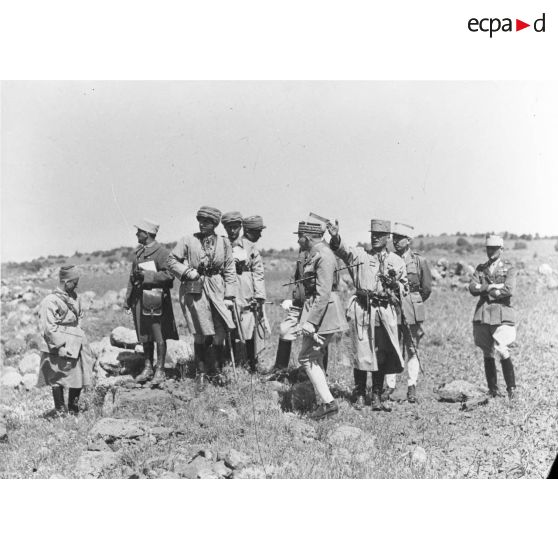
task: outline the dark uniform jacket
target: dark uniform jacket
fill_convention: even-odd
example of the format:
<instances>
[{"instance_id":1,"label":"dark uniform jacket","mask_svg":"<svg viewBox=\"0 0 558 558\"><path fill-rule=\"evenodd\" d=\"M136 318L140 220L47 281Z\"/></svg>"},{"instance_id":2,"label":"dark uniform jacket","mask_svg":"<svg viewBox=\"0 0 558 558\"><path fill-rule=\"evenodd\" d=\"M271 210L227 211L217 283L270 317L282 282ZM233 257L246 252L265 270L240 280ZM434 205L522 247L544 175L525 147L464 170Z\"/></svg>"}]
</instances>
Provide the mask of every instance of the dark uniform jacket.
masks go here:
<instances>
[{"instance_id":1,"label":"dark uniform jacket","mask_svg":"<svg viewBox=\"0 0 558 558\"><path fill-rule=\"evenodd\" d=\"M167 262L170 251L157 242L155 242L150 246L139 245L135 250L126 296L126 304L132 309L137 336L140 343L152 341L151 324L154 319L160 319L163 339L178 339L178 334L174 318L170 290L173 285L173 278L169 270ZM145 317L142 313L142 291L155 288L163 289L162 317L158 318ZM139 263L153 261L157 271L144 270L144 280L140 283L133 283L133 273L139 269Z\"/></svg>"},{"instance_id":2,"label":"dark uniform jacket","mask_svg":"<svg viewBox=\"0 0 558 558\"><path fill-rule=\"evenodd\" d=\"M428 299L432 291L432 276L426 258L408 249L402 256L406 266L409 289L409 293L402 298L402 306L407 324L414 324L424 322L426 315L423 303ZM401 316L398 314L398 323L401 324Z\"/></svg>"},{"instance_id":3,"label":"dark uniform jacket","mask_svg":"<svg viewBox=\"0 0 558 558\"><path fill-rule=\"evenodd\" d=\"M472 295L479 297L472 322L492 325L509 324L515 324L515 313L511 303L511 298L514 293L516 285L516 271L510 262L499 258L493 264L489 261L477 266L469 285L469 290ZM499 284L502 288L488 290L489 284Z\"/></svg>"}]
</instances>

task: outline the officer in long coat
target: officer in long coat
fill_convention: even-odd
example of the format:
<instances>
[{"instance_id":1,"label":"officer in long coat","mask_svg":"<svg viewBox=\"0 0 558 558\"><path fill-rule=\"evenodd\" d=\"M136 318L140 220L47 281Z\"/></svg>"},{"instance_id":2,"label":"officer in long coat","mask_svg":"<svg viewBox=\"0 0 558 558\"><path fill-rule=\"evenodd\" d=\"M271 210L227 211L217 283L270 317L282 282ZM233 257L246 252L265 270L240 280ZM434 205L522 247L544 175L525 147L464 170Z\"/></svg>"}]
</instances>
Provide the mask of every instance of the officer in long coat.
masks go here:
<instances>
[{"instance_id":1,"label":"officer in long coat","mask_svg":"<svg viewBox=\"0 0 558 558\"><path fill-rule=\"evenodd\" d=\"M43 336L40 364L37 387L51 386L55 406L54 413L62 416L67 411L77 415L81 389L91 384L91 374L94 361L86 336L80 326L83 316L81 303L76 291L79 280L79 274L76 266L63 266L59 272L59 286L42 300L39 307L40 329ZM66 406L64 395L64 388L68 388L68 405Z\"/></svg>"},{"instance_id":2,"label":"officer in long coat","mask_svg":"<svg viewBox=\"0 0 558 558\"><path fill-rule=\"evenodd\" d=\"M143 219L136 224L136 236L139 244L135 250L125 300L125 308L131 310L138 340L143 346L145 358L145 365L140 375L136 379L139 383L151 380L153 385L157 385L165 380L164 366L167 348L166 339L179 339L172 308L171 291L174 282L168 266L169 251L155 240L160 225L148 219ZM155 343L157 347L157 362L153 368Z\"/></svg>"},{"instance_id":3,"label":"officer in long coat","mask_svg":"<svg viewBox=\"0 0 558 558\"><path fill-rule=\"evenodd\" d=\"M317 401L322 401L315 411L310 414L310 418L320 420L338 412L338 405L331 393L327 384L323 362L324 352L334 334L348 329L341 302L337 293L333 289L336 270L336 259L330 248L323 240L324 231L322 225L308 222L300 222L297 230L299 247L308 254L303 262L302 273L305 299L300 318L302 338L302 342L298 360L313 385Z\"/></svg>"},{"instance_id":4,"label":"officer in long coat","mask_svg":"<svg viewBox=\"0 0 558 558\"><path fill-rule=\"evenodd\" d=\"M390 233L390 221L375 219L371 221L371 242L372 248L369 253L361 247L350 248L345 245L340 236L338 222L328 222L327 229L331 236L330 245L334 252L349 267L349 272L356 288L356 294L350 298L347 310L354 353L354 361L355 400L354 405L359 411L364 407L368 372L372 372L372 411L391 411L390 407L381 400L385 373L400 373L405 365L399 344L397 325L397 298L407 292L407 280L405 264L401 258L387 250L387 243Z\"/></svg>"},{"instance_id":5,"label":"officer in long coat","mask_svg":"<svg viewBox=\"0 0 558 558\"><path fill-rule=\"evenodd\" d=\"M226 332L235 328L229 308L234 304L236 289L236 272L230 243L227 237L215 234L215 230L221 219L221 213L218 209L203 205L197 212L199 232L180 238L169 256L169 267L173 275L181 280L179 298L189 331L194 335L194 348L199 382L203 383L206 371L213 375L216 371L222 372ZM217 381L223 380L218 376Z\"/></svg>"},{"instance_id":6,"label":"officer in long coat","mask_svg":"<svg viewBox=\"0 0 558 558\"><path fill-rule=\"evenodd\" d=\"M486 249L488 260L484 263L477 266L469 285L469 290L472 295L479 298L473 317L473 332L475 344L482 349L484 356L484 367L489 393L493 398L499 395L497 380L496 355L500 360L509 398L513 399L516 386L514 367L512 363L509 345L514 342L516 337L515 314L511 301L516 285L516 271L511 262L503 259L503 239L497 235L487 235L486 240Z\"/></svg>"},{"instance_id":7,"label":"officer in long coat","mask_svg":"<svg viewBox=\"0 0 558 558\"><path fill-rule=\"evenodd\" d=\"M400 342L403 352L407 357L408 382L407 399L410 403L416 403L416 386L420 368L420 362L418 353L419 343L424 334L422 326L426 316L424 302L429 298L432 291L432 277L426 258L411 250L411 246L414 230L413 226L395 222L392 228L392 235L395 252L405 261L409 290L408 295L402 298L398 313L399 334ZM387 400L394 391L396 383L396 374L387 374L386 379L387 388L384 394Z\"/></svg>"}]
</instances>

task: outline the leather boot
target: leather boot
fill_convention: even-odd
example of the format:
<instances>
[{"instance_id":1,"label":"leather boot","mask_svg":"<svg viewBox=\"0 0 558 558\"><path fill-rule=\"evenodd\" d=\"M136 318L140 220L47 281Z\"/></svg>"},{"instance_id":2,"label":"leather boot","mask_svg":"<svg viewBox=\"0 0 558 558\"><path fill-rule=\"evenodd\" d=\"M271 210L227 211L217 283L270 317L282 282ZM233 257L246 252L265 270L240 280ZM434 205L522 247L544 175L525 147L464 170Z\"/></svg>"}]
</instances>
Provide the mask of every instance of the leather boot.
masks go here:
<instances>
[{"instance_id":1,"label":"leather boot","mask_svg":"<svg viewBox=\"0 0 558 558\"><path fill-rule=\"evenodd\" d=\"M324 372L328 373L327 372L329 356L329 346L330 345L326 346L323 355L323 366Z\"/></svg>"},{"instance_id":2,"label":"leather boot","mask_svg":"<svg viewBox=\"0 0 558 558\"><path fill-rule=\"evenodd\" d=\"M216 373L214 379L215 384L223 387L226 383L226 376L224 372L225 346L223 345L217 345L213 346L215 358L215 367Z\"/></svg>"},{"instance_id":3,"label":"leather boot","mask_svg":"<svg viewBox=\"0 0 558 558\"><path fill-rule=\"evenodd\" d=\"M81 390L81 388L69 388L68 397L68 409L71 414L76 415L79 413L79 401Z\"/></svg>"},{"instance_id":4,"label":"leather boot","mask_svg":"<svg viewBox=\"0 0 558 558\"><path fill-rule=\"evenodd\" d=\"M353 406L356 410L360 410L364 409L365 405L366 388L367 378L367 371L356 369L353 369L354 380L355 386L353 391L353 395L355 399Z\"/></svg>"},{"instance_id":5,"label":"leather boot","mask_svg":"<svg viewBox=\"0 0 558 558\"><path fill-rule=\"evenodd\" d=\"M376 371L372 372L372 400L371 407L373 411L391 411L391 407L386 403L382 402L381 397L383 388L385 373Z\"/></svg>"},{"instance_id":6,"label":"leather boot","mask_svg":"<svg viewBox=\"0 0 558 558\"><path fill-rule=\"evenodd\" d=\"M167 346L166 341L157 343L157 363L155 367L155 374L152 380L152 385L158 385L162 383L166 380L166 376L164 370L164 366L166 355Z\"/></svg>"},{"instance_id":7,"label":"leather boot","mask_svg":"<svg viewBox=\"0 0 558 558\"><path fill-rule=\"evenodd\" d=\"M510 356L506 359L502 359L501 362L502 370L504 377L508 394L509 400L514 399L516 386L515 379L515 374L513 364Z\"/></svg>"},{"instance_id":8,"label":"leather boot","mask_svg":"<svg viewBox=\"0 0 558 558\"><path fill-rule=\"evenodd\" d=\"M67 414L68 410L65 404L64 397L64 390L63 386L59 385L53 385L52 388L53 400L54 398L55 411L57 414L62 415Z\"/></svg>"},{"instance_id":9,"label":"leather boot","mask_svg":"<svg viewBox=\"0 0 558 558\"><path fill-rule=\"evenodd\" d=\"M249 368L251 373L255 373L257 370L257 358L255 354L255 343L253 339L247 339L245 343L246 345L246 351Z\"/></svg>"},{"instance_id":10,"label":"leather boot","mask_svg":"<svg viewBox=\"0 0 558 558\"><path fill-rule=\"evenodd\" d=\"M408 385L407 397L407 401L410 403L416 403L417 399L416 398L416 386L414 385L410 385L409 387Z\"/></svg>"},{"instance_id":11,"label":"leather boot","mask_svg":"<svg viewBox=\"0 0 558 558\"><path fill-rule=\"evenodd\" d=\"M484 363L485 373L489 394L492 397L497 397L500 395L497 384L497 372L495 360L494 358L486 358L485 356Z\"/></svg>"},{"instance_id":12,"label":"leather boot","mask_svg":"<svg viewBox=\"0 0 558 558\"><path fill-rule=\"evenodd\" d=\"M145 363L141 373L135 378L136 382L142 383L150 380L153 375L153 366L154 346L154 342L144 342L143 345L145 359Z\"/></svg>"},{"instance_id":13,"label":"leather boot","mask_svg":"<svg viewBox=\"0 0 558 558\"><path fill-rule=\"evenodd\" d=\"M290 361L291 350L292 342L287 340L280 339L278 345L275 364L274 369L278 370L288 368Z\"/></svg>"}]
</instances>

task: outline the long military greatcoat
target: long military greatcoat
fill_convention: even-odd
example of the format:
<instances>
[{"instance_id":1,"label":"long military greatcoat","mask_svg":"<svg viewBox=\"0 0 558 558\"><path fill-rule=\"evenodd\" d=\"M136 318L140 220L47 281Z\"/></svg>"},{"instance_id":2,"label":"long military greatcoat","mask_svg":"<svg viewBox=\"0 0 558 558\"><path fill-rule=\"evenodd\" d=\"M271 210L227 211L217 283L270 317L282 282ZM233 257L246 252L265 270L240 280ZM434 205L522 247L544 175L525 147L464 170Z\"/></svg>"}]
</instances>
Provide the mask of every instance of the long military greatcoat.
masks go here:
<instances>
[{"instance_id":1,"label":"long military greatcoat","mask_svg":"<svg viewBox=\"0 0 558 558\"><path fill-rule=\"evenodd\" d=\"M180 303L190 332L194 334L208 336L216 334L212 314L212 306L218 314L228 329L234 329L235 325L223 298L236 295L236 272L230 243L227 237L215 235L214 248L210 251L206 250L202 242L202 236L198 233L180 238L169 256L168 263L173 275L182 280L179 292ZM185 272L197 269L202 264L210 271L195 281L183 280Z\"/></svg>"},{"instance_id":2,"label":"long military greatcoat","mask_svg":"<svg viewBox=\"0 0 558 558\"><path fill-rule=\"evenodd\" d=\"M152 333L151 326L154 320L160 321L163 339L179 339L173 312L171 295L170 291L173 285L173 277L168 267L169 250L157 242L149 246L138 245L135 251L126 296L126 303L132 310L137 336L140 343L149 342L154 340ZM156 288L163 289L162 316L153 318L142 314L142 290L150 290ZM143 270L144 278L142 283L135 285L132 279L133 273L140 268L139 264L150 261L154 262L157 271Z\"/></svg>"},{"instance_id":3,"label":"long military greatcoat","mask_svg":"<svg viewBox=\"0 0 558 558\"><path fill-rule=\"evenodd\" d=\"M474 323L493 325L508 324L512 326L515 322L515 313L510 301L516 286L516 271L510 262L499 258L494 262L488 261L477 266L469 285L469 290L472 295L479 297L473 319ZM496 290L487 291L490 284L498 284L503 286Z\"/></svg>"},{"instance_id":4,"label":"long military greatcoat","mask_svg":"<svg viewBox=\"0 0 558 558\"><path fill-rule=\"evenodd\" d=\"M389 372L400 372L404 366L404 360L399 346L396 308L392 305L366 308L354 295L350 300L347 309L347 316L350 320L350 329L355 349L354 361L355 367L361 370L378 371L378 362L375 347L375 325L379 324L385 328L394 352L398 357L400 365L400 370L394 370ZM341 239L338 247L332 242L335 254L348 266L359 265L348 270L356 288L365 290L382 295L385 291L379 278L380 274L387 275L391 269L395 270L396 277L401 287L406 289L407 281L406 267L404 262L400 257L393 253L385 251L379 255L366 252L362 247L351 248L345 246Z\"/></svg>"},{"instance_id":5,"label":"long military greatcoat","mask_svg":"<svg viewBox=\"0 0 558 558\"><path fill-rule=\"evenodd\" d=\"M426 316L425 308L423 303L429 298L432 291L432 279L430 270L426 258L408 249L401 258L405 261L409 289L409 293L401 298L401 303L407 325L420 324L425 320ZM401 320L399 316L399 324Z\"/></svg>"},{"instance_id":6,"label":"long military greatcoat","mask_svg":"<svg viewBox=\"0 0 558 558\"><path fill-rule=\"evenodd\" d=\"M91 374L94 360L85 335L83 335L78 358L69 358L58 354L59 349L65 345L66 339L63 332L64 328L79 328L83 313L80 301L77 296L73 297L60 288L56 288L53 292L47 295L40 304L39 310L40 322L40 330L43 336L43 341L41 345L41 356L39 373L37 386L42 386L59 384L69 388L81 388L91 384Z\"/></svg>"},{"instance_id":7,"label":"long military greatcoat","mask_svg":"<svg viewBox=\"0 0 558 558\"><path fill-rule=\"evenodd\" d=\"M338 294L333 288L336 265L336 258L328 245L324 241L316 243L307 254L303 264L303 277L308 278L305 282L307 294L301 314L300 323L311 322L319 334L329 334L347 330L348 326Z\"/></svg>"}]
</instances>

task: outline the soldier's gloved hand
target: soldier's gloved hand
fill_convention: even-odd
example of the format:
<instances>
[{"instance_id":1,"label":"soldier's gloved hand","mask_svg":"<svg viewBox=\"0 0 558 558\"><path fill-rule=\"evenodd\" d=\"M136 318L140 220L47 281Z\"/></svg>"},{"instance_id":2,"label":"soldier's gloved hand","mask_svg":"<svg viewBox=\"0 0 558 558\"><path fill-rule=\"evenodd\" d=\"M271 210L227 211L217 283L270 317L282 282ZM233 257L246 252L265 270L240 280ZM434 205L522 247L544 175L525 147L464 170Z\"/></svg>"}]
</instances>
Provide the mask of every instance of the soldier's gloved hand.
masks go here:
<instances>
[{"instance_id":1,"label":"soldier's gloved hand","mask_svg":"<svg viewBox=\"0 0 558 558\"><path fill-rule=\"evenodd\" d=\"M316 329L314 325L310 322L306 322L302 324L301 329L303 335L312 335L316 333Z\"/></svg>"},{"instance_id":2,"label":"soldier's gloved hand","mask_svg":"<svg viewBox=\"0 0 558 558\"><path fill-rule=\"evenodd\" d=\"M290 309L293 305L293 300L291 299L286 299L281 303L281 307L286 311L289 311Z\"/></svg>"},{"instance_id":3,"label":"soldier's gloved hand","mask_svg":"<svg viewBox=\"0 0 558 558\"><path fill-rule=\"evenodd\" d=\"M144 274L142 270L140 269L138 269L133 272L133 280L137 282L142 282L144 279Z\"/></svg>"},{"instance_id":4,"label":"soldier's gloved hand","mask_svg":"<svg viewBox=\"0 0 558 558\"><path fill-rule=\"evenodd\" d=\"M191 270L186 271L183 276L186 280L193 281L200 279L200 275L196 269L189 269Z\"/></svg>"},{"instance_id":5,"label":"soldier's gloved hand","mask_svg":"<svg viewBox=\"0 0 558 558\"><path fill-rule=\"evenodd\" d=\"M336 218L335 222L329 221L326 224L326 228L331 237L337 237L339 234L339 226L338 221Z\"/></svg>"},{"instance_id":6,"label":"soldier's gloved hand","mask_svg":"<svg viewBox=\"0 0 558 558\"><path fill-rule=\"evenodd\" d=\"M256 301L259 307L262 307L265 303L265 299L263 298L256 298Z\"/></svg>"}]
</instances>

